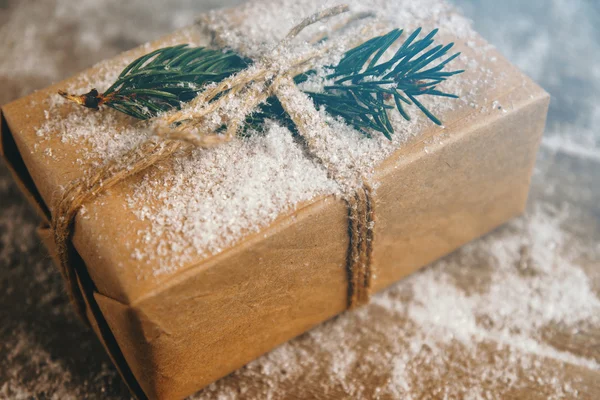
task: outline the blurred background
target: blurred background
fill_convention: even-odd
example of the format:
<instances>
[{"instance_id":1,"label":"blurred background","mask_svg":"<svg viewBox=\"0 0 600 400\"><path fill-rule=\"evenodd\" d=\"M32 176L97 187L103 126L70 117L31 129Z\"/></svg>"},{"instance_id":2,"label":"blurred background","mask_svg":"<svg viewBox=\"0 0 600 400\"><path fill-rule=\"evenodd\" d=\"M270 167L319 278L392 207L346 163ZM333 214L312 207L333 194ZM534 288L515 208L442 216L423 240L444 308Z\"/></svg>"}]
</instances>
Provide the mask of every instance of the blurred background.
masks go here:
<instances>
[{"instance_id":1,"label":"blurred background","mask_svg":"<svg viewBox=\"0 0 600 400\"><path fill-rule=\"evenodd\" d=\"M570 263L555 279L584 279L577 284L558 288L562 297L548 298L547 305L531 304L524 298L523 307L557 308L567 298L580 296L581 282L593 293L580 301L596 304L600 293L600 99L600 3L596 0L451 0L472 20L477 31L552 95L547 125L534 175L528 210L525 216L472 245L483 251L510 237L545 248L551 263ZM97 339L77 321L63 290L61 280L35 234L37 219L20 194L4 164L0 164L0 398L128 398L128 393ZM0 105L67 77L95 63L193 22L195 15L208 9L238 3L231 0L103 0L0 0ZM586 367L600 374L600 328L591 320L586 324L556 324L555 332L540 341L591 362ZM459 252L428 268L468 282L469 271L480 267L483 259ZM556 237L569 237L569 250L578 249L576 254L563 255L565 243L542 237L547 230L537 231L531 227L542 220L552 226ZM568 391L559 384L556 393L569 397L592 398L591 393L600 393L598 387L585 383L586 392ZM212 387L210 394L215 395L225 391L223 384ZM414 283L413 279L389 290L402 290ZM463 368L469 368L469 364L458 359L453 361ZM535 280L524 284L535 288ZM235 385L234 376L227 385Z\"/></svg>"}]
</instances>

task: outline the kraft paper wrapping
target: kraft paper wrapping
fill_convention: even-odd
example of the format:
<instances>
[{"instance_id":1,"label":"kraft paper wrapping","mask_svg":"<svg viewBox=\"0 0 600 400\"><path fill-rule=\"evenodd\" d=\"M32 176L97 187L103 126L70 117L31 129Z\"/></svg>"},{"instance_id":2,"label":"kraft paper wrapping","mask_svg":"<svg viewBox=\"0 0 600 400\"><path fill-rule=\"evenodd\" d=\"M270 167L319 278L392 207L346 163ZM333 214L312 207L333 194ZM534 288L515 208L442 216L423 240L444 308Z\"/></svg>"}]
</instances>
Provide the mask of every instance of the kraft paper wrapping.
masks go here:
<instances>
[{"instance_id":1,"label":"kraft paper wrapping","mask_svg":"<svg viewBox=\"0 0 600 400\"><path fill-rule=\"evenodd\" d=\"M73 242L81 261L77 271L87 302L92 325L133 392L140 398L164 399L183 398L290 339L345 310L347 303L348 210L345 201L330 196L300 205L296 211L282 215L266 229L246 236L242 242L212 257L192 262L172 273L153 276L152 265L137 263L123 245L148 223L140 220L123 206L137 176L111 190L85 208L98 218L76 219ZM523 212L536 153L543 129L550 96L493 50L495 62L476 60L502 77L492 92L480 93L480 103L490 103L485 111L464 106L444 115L444 141L431 141L440 130L432 126L389 157L376 169L376 217L373 259L375 292ZM45 142L62 161L46 158L35 150L37 128L44 120L44 100L68 84L70 79L2 107L2 150L24 192L47 224L56 190L80 176L86 168L74 162L76 155L71 143L62 143L58 137ZM188 29L118 56L114 61L141 55L169 43L187 42L192 34L199 42L209 42L198 30ZM51 252L53 246L50 232L44 228L40 232ZM456 46L469 57L477 56L459 39ZM501 112L491 106L492 100L508 106ZM481 38L475 46L486 45ZM114 238L99 242L98 237Z\"/></svg>"}]
</instances>

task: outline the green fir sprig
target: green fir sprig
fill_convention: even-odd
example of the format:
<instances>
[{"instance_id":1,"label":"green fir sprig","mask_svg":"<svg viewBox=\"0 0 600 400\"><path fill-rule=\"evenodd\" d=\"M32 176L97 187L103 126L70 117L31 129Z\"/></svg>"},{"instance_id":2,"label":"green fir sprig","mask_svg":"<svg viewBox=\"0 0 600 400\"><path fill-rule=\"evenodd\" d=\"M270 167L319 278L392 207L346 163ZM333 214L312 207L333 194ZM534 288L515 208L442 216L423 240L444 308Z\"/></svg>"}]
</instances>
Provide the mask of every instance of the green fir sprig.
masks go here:
<instances>
[{"instance_id":1,"label":"green fir sprig","mask_svg":"<svg viewBox=\"0 0 600 400\"><path fill-rule=\"evenodd\" d=\"M404 119L411 120L406 108L414 105L434 123L441 125L441 121L417 99L422 95L458 98L453 94L446 93L436 88L439 84L464 70L445 71L445 67L461 53L457 53L445 58L454 44L432 46L437 29L421 39L417 39L421 31L420 27L406 39L390 59L381 61L387 50L400 39L403 31L396 29L384 35L371 39L347 52L338 64L325 68L330 72L326 77L328 84L319 92L305 91L318 108L322 107L330 114L341 119L370 138L372 132L380 132L390 140L394 130L387 113L396 109ZM156 50L135 60L123 70L114 84L102 94L95 89L83 95L70 95L60 90L61 96L89 108L96 109L104 105L136 118L145 120L179 107L196 97L208 83L216 83L243 70L252 64L252 60L241 56L230 50L223 51L201 47L191 48L185 44ZM267 119L278 120L293 129L293 124L276 97L272 96L254 113L247 118L245 127L258 128ZM309 71L295 77L296 85L306 81L316 71Z\"/></svg>"},{"instance_id":2,"label":"green fir sprig","mask_svg":"<svg viewBox=\"0 0 600 400\"><path fill-rule=\"evenodd\" d=\"M209 83L218 82L246 68L252 62L231 51L214 50L203 47L190 48L186 44L158 49L137 59L123 70L116 81L102 95L94 88L88 93L80 96L59 92L63 96L88 108L97 109L103 105L110 107L133 117L144 120L173 109L181 108L182 104L192 100Z\"/></svg>"}]
</instances>

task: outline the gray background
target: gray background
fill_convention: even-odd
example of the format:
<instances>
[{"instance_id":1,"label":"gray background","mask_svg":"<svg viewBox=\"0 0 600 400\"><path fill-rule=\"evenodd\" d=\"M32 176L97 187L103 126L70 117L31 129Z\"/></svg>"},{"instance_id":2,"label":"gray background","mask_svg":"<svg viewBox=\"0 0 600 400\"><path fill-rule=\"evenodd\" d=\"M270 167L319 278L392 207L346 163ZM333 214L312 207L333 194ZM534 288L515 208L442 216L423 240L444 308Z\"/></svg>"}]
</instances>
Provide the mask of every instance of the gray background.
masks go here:
<instances>
[{"instance_id":1,"label":"gray background","mask_svg":"<svg viewBox=\"0 0 600 400\"><path fill-rule=\"evenodd\" d=\"M600 4L594 0L540 0L534 1L454 0L474 22L476 29L506 56L552 94L549 118L533 180L529 209L539 202L550 203L573 210L567 222L571 231L587 243L598 243L600 236L600 110ZM0 164L0 398L127 398L128 393L96 338L77 321L64 293L61 280L35 234L37 219L20 194L4 165ZM203 10L234 1L162 0L105 1L91 0L0 0L0 105L71 75L101 60L191 22L194 16Z\"/></svg>"}]
</instances>

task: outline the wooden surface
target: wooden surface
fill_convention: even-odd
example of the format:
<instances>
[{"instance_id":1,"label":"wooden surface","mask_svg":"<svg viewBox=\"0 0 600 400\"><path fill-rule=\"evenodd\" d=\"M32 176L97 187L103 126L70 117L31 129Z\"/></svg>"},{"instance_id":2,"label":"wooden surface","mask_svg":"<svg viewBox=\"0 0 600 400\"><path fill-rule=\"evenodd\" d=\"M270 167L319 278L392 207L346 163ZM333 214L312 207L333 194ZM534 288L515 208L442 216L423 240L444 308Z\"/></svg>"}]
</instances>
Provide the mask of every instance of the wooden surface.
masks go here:
<instances>
[{"instance_id":1,"label":"wooden surface","mask_svg":"<svg viewBox=\"0 0 600 400\"><path fill-rule=\"evenodd\" d=\"M536 262L564 265L556 279L559 295L539 304L524 296L523 309L536 307L547 313L560 308L560 302L579 304L573 298L579 296L588 303L595 298L578 292L586 281L597 301L600 291L600 207L600 150L593 126L598 117L597 91L576 77L594 76L593 63L582 59L600 53L592 51L595 42L587 42L587 51L577 57L578 45L566 46L563 54L555 54L546 47L549 36L562 22L564 30L572 29L575 18L582 37L593 38L594 5L584 10L553 4L543 12L534 6L521 9L514 4L498 10L466 4L482 33L554 95L549 124L537 164L527 214L383 293L368 308L348 313L295 340L215 384L195 397L281 398L400 397L422 397L525 398L600 398L598 363L600 359L600 325L593 317L586 321L557 320L532 333L536 343L507 343L490 328L506 305L498 301L496 314L476 303L463 304L477 293L489 300L490 283L497 283L494 267L503 270L513 264L520 274L506 273L525 288L534 288L543 272L536 269ZM62 292L60 278L34 236L36 217L22 199L3 166L0 181L2 208L0 212L0 289L4 294L0 300L0 357L5 360L0 369L0 397L121 398L129 396L93 334L78 325ZM28 23L48 17L48 12L28 12L27 5L50 9L50 5L9 3L7 10L0 9L0 21L18 21L7 28L1 28L3 54L14 52L13 61L0 60L1 103L75 72L90 63L89 53L80 49L91 42L79 33L102 32L102 23L82 24L84 18L110 19L86 2L69 15L56 13L56 33L71 30L61 44L74 61L54 60L41 69L39 61L57 51ZM118 41L101 40L94 59L106 58L139 38L139 32L127 32ZM13 64L21 44L41 46L45 53L30 51L24 67L16 71ZM472 332L456 310L482 311L478 321L484 330ZM440 316L419 303L425 298L440 307ZM579 284L565 287L558 284L569 279ZM423 294L429 287L439 291L426 298ZM451 303L445 311L436 297ZM499 16L506 26L496 33ZM33 45L23 31L38 39ZM119 18L126 20L128 10L126 6ZM165 31L174 28L168 23L162 24ZM106 8L119 10L116 2ZM192 6L182 0L181 9ZM547 286L537 288L551 294ZM457 316L450 322L443 316ZM535 24L527 19L540 18Z\"/></svg>"}]
</instances>

